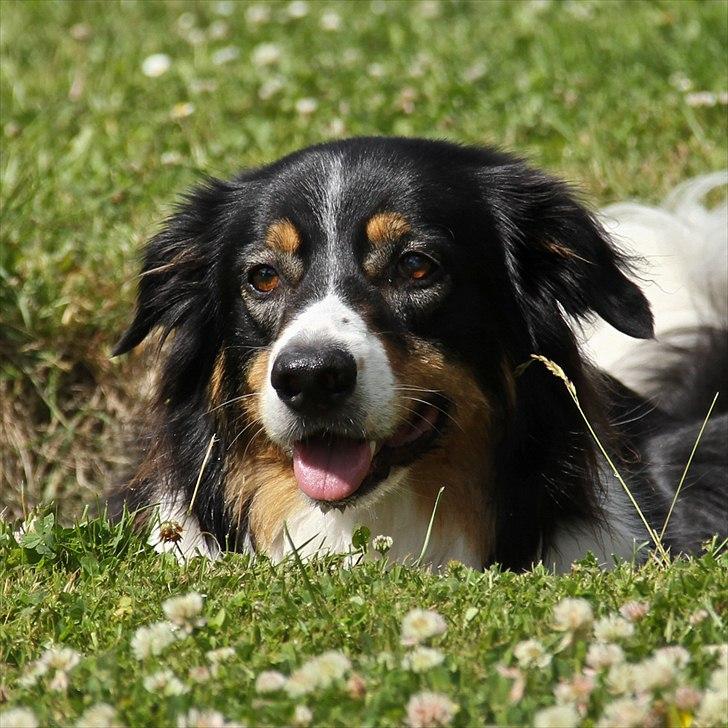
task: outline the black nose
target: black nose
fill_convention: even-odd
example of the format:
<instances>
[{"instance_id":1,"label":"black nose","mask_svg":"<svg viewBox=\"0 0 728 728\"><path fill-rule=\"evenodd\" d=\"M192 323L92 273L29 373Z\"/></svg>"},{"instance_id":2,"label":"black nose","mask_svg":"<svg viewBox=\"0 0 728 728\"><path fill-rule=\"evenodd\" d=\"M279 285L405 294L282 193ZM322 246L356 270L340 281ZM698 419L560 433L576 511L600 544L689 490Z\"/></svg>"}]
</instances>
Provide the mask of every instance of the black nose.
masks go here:
<instances>
[{"instance_id":1,"label":"black nose","mask_svg":"<svg viewBox=\"0 0 728 728\"><path fill-rule=\"evenodd\" d=\"M304 414L322 413L343 402L353 391L356 383L357 373L356 362L351 354L339 348L329 347L315 348L308 346L291 346L285 348L276 358L271 373L271 383L281 400L294 411Z\"/></svg>"}]
</instances>

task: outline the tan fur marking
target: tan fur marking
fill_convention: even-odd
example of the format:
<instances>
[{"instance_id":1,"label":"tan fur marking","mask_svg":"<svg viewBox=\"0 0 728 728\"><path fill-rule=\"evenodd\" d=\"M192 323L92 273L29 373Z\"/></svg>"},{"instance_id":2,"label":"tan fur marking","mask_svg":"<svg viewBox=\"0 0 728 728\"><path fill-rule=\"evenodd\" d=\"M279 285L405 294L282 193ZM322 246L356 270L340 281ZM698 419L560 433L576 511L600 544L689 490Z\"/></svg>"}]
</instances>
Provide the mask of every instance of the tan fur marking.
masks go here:
<instances>
[{"instance_id":1,"label":"tan fur marking","mask_svg":"<svg viewBox=\"0 0 728 728\"><path fill-rule=\"evenodd\" d=\"M261 428L260 397L250 397L245 400L246 421L240 425L246 429L236 448L226 480L226 498L234 517L240 519L247 510L249 517L249 528L257 550L265 551L269 550L282 525L302 503L302 498L294 477L290 459L276 446L267 439ZM249 366L246 376L246 393L260 394L265 384L268 370L269 354L267 350L256 353Z\"/></svg>"},{"instance_id":2,"label":"tan fur marking","mask_svg":"<svg viewBox=\"0 0 728 728\"><path fill-rule=\"evenodd\" d=\"M495 511L482 487L488 481L491 465L488 443L491 438L493 407L467 368L451 361L431 344L412 338L408 343L408 353L398 352L387 347L391 362L401 387L398 404L403 422L418 404L417 399L426 399L428 394L420 389L437 391L447 397L453 405L446 422L446 431L434 449L413 463L409 470L409 487L421 497L422 518L428 520L440 487L445 487L435 519L434 528L442 532L461 535L479 549L482 564L490 557L494 544ZM405 387L413 387L409 393Z\"/></svg>"},{"instance_id":3,"label":"tan fur marking","mask_svg":"<svg viewBox=\"0 0 728 728\"><path fill-rule=\"evenodd\" d=\"M301 238L299 232L292 222L285 217L272 223L267 231L265 241L267 246L284 253L295 253L301 245Z\"/></svg>"},{"instance_id":4,"label":"tan fur marking","mask_svg":"<svg viewBox=\"0 0 728 728\"><path fill-rule=\"evenodd\" d=\"M407 219L401 213L395 212L380 212L371 217L367 223L366 230L367 237L371 244L376 247L385 243L395 241L402 237L412 229Z\"/></svg>"},{"instance_id":5,"label":"tan fur marking","mask_svg":"<svg viewBox=\"0 0 728 728\"><path fill-rule=\"evenodd\" d=\"M222 401L223 397L223 393L222 389L225 370L225 356L224 351L221 351L216 358L210 380L210 400L213 405L219 405Z\"/></svg>"}]
</instances>

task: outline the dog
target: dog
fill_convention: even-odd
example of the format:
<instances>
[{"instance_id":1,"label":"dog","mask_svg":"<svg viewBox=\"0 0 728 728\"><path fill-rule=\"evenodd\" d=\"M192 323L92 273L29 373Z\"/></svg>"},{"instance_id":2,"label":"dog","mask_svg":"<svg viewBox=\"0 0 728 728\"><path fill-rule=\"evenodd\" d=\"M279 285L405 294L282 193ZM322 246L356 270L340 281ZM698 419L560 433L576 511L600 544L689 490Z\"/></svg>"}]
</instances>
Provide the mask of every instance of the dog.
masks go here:
<instances>
[{"instance_id":1,"label":"dog","mask_svg":"<svg viewBox=\"0 0 728 728\"><path fill-rule=\"evenodd\" d=\"M670 398L645 396L590 362L581 329L597 317L627 338L651 340L655 329L649 301L631 277L633 264L569 186L506 152L425 139L370 137L323 143L224 181L211 178L192 191L146 246L134 319L113 352L125 354L159 331L161 368L137 469L112 496L113 509L129 508L160 551L213 556L227 550L263 554L278 562L290 554L347 553L358 525L393 538L389 559L407 561L418 556L432 521L424 563L437 567L454 560L480 570L494 564L520 571L540 562L561 571L591 550L603 564L634 556L639 543L694 554L705 539L728 532L726 497L728 399L719 396L666 529L659 539L690 451L714 393L724 388L728 355L724 325L695 327L683 349L672 346L652 373L653 392L670 387Z\"/></svg>"}]
</instances>

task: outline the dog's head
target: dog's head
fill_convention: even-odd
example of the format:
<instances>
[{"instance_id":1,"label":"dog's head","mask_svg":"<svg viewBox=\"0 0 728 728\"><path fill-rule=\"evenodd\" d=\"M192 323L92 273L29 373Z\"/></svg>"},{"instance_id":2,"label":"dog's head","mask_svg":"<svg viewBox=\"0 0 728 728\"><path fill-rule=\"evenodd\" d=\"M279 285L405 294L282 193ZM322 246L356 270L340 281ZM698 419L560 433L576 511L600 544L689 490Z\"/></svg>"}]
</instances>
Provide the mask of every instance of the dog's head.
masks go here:
<instances>
[{"instance_id":1,"label":"dog's head","mask_svg":"<svg viewBox=\"0 0 728 728\"><path fill-rule=\"evenodd\" d=\"M566 318L597 314L628 335L645 338L652 334L652 319L645 297L624 274L625 264L593 217L577 201L565 185L502 153L439 142L408 139L362 138L316 146L227 182L212 181L191 194L147 248L135 319L115 350L118 354L132 349L157 327L174 336L168 348L161 400L183 431L186 445L206 417L221 416L211 430L225 429L227 455L259 438L292 474L291 484L317 505L340 507L372 496L397 473L411 472L421 479L437 464L432 455L438 451L451 468L474 474L494 467L496 448L519 399L513 369L534 352L567 359L560 364L577 366Z\"/></svg>"}]
</instances>

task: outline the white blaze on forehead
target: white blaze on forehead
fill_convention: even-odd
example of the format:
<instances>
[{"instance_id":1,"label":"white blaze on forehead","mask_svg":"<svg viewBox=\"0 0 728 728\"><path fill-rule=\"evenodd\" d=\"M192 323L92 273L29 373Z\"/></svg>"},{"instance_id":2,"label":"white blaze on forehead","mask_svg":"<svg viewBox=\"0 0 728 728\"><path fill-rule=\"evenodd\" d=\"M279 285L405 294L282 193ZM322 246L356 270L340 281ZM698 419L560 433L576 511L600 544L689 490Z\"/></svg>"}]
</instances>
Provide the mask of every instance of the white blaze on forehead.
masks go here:
<instances>
[{"instance_id":1,"label":"white blaze on forehead","mask_svg":"<svg viewBox=\"0 0 728 728\"><path fill-rule=\"evenodd\" d=\"M327 177L321 207L321 221L323 229L327 236L330 247L335 240L338 233L338 220L340 204L344 185L343 163L340 157L336 156L331 158L330 162L327 166Z\"/></svg>"},{"instance_id":2,"label":"white blaze on forehead","mask_svg":"<svg viewBox=\"0 0 728 728\"><path fill-rule=\"evenodd\" d=\"M369 329L363 318L334 293L330 293L322 299L311 304L287 325L272 348L263 399L263 423L268 434L273 440L288 445L287 436L294 428L298 418L278 397L270 382L271 370L280 352L288 345L310 345L322 349L328 346L333 346L343 349L352 355L357 365L357 380L351 408L352 416L357 412L364 413L363 427L373 440L390 435L395 423L395 378L382 342Z\"/></svg>"}]
</instances>

